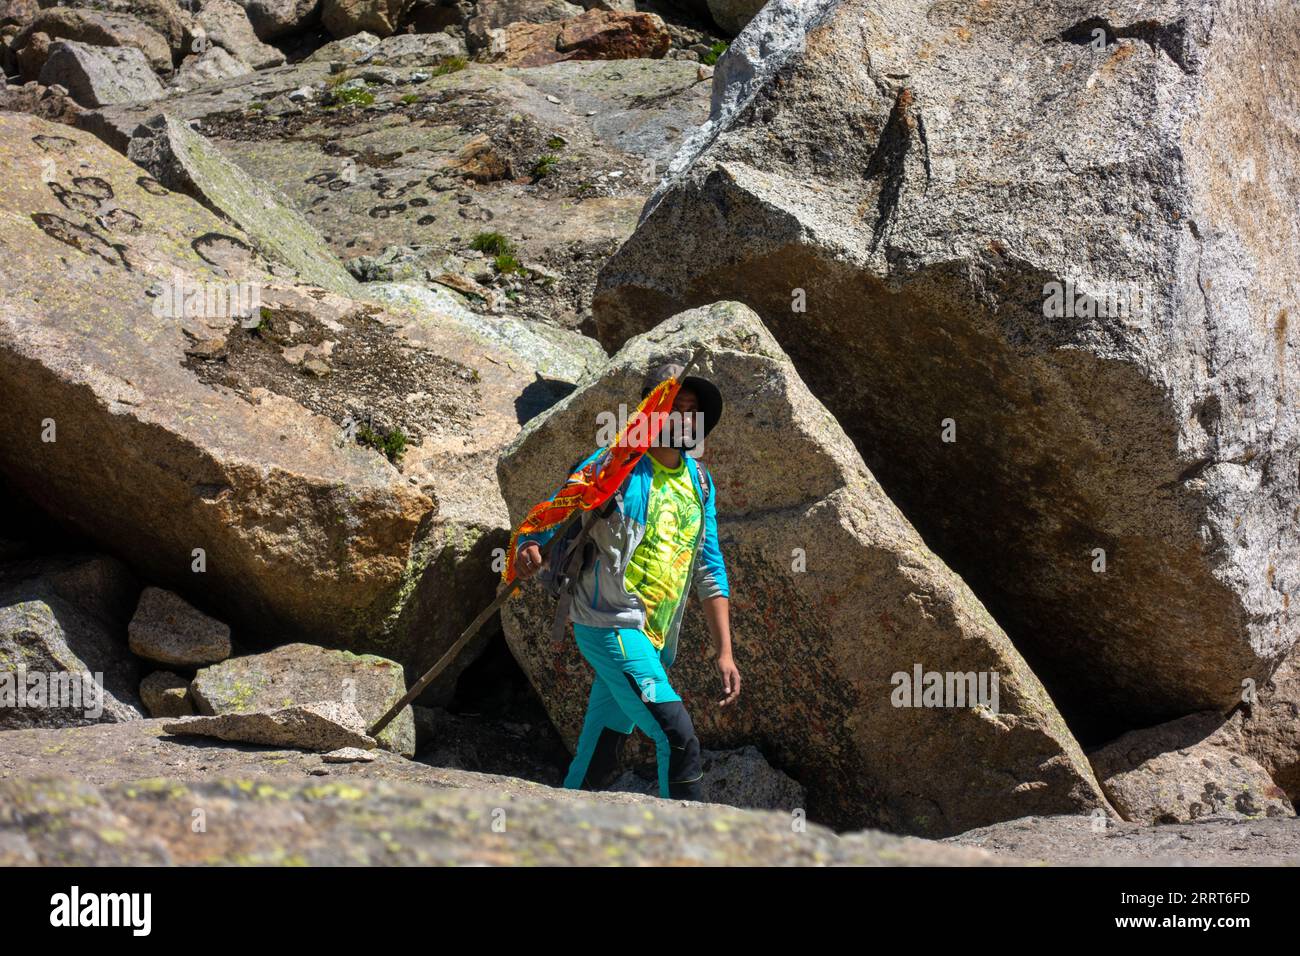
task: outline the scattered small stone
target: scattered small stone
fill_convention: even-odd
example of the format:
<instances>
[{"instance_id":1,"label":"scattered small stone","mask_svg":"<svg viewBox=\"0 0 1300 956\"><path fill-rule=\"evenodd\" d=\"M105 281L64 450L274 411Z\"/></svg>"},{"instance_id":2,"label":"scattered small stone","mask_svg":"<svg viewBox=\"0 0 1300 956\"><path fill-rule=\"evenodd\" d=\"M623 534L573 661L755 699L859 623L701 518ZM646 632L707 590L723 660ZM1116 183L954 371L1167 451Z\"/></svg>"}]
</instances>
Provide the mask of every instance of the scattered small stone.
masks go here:
<instances>
[{"instance_id":1,"label":"scattered small stone","mask_svg":"<svg viewBox=\"0 0 1300 956\"><path fill-rule=\"evenodd\" d=\"M322 760L327 763L340 763L373 762L376 758L371 752L355 747L346 747L323 754Z\"/></svg>"},{"instance_id":2,"label":"scattered small stone","mask_svg":"<svg viewBox=\"0 0 1300 956\"><path fill-rule=\"evenodd\" d=\"M155 671L144 678L139 689L141 700L153 718L171 718L194 715L194 707L189 695L189 681L173 673L165 671Z\"/></svg>"},{"instance_id":3,"label":"scattered small stone","mask_svg":"<svg viewBox=\"0 0 1300 956\"><path fill-rule=\"evenodd\" d=\"M347 701L320 701L271 710L185 718L162 725L165 733L211 737L218 739L280 747L292 747L324 753L350 747L372 749L377 743L365 733L365 723L354 705Z\"/></svg>"},{"instance_id":4,"label":"scattered small stone","mask_svg":"<svg viewBox=\"0 0 1300 956\"><path fill-rule=\"evenodd\" d=\"M132 653L152 661L177 667L194 667L217 663L229 657L231 653L230 628L225 624L199 611L178 595L160 588L145 588L128 628L129 646Z\"/></svg>"}]
</instances>

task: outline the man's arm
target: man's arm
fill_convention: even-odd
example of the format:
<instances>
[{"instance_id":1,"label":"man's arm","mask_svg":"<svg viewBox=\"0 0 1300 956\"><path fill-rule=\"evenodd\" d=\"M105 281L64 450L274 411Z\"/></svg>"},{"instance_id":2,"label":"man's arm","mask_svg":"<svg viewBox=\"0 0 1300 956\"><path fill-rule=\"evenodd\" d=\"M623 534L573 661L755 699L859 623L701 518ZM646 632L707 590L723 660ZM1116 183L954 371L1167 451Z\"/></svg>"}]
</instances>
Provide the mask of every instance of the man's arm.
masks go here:
<instances>
[{"instance_id":1,"label":"man's arm","mask_svg":"<svg viewBox=\"0 0 1300 956\"><path fill-rule=\"evenodd\" d=\"M716 516L716 485L713 485L713 493L709 494L703 517L704 538L701 560L701 571L697 585L697 594L704 608L707 626L714 643L715 661L722 675L724 696L719 702L722 707L732 702L738 697L740 689L740 676L732 655L729 613L729 586L725 565L718 538Z\"/></svg>"}]
</instances>

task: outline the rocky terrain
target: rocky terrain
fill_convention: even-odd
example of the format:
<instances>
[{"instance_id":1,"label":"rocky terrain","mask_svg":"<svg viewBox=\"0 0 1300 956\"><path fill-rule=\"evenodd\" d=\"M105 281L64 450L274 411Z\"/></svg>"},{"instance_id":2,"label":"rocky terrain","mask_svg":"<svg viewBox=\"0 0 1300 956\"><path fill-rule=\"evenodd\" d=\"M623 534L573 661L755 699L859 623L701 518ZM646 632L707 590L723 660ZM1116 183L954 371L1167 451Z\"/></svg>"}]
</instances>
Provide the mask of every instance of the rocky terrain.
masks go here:
<instances>
[{"instance_id":1,"label":"rocky terrain","mask_svg":"<svg viewBox=\"0 0 1300 956\"><path fill-rule=\"evenodd\" d=\"M1300 863L1300 629L1292 606L1300 594L1300 147L1292 79L1300 69L1300 13L1281 0L1124 0L1103 10L1077 0L652 0L0 0L0 549L0 864L1263 865ZM708 444L743 695L723 710L700 603L691 597L672 674L704 745L706 804L658 799L649 741L634 737L620 777L600 793L561 788L592 676L571 642L549 640L553 602L527 585L377 737L369 731L495 596L510 530L591 446L599 414L633 403L646 366L688 356L723 390L727 410Z\"/></svg>"}]
</instances>

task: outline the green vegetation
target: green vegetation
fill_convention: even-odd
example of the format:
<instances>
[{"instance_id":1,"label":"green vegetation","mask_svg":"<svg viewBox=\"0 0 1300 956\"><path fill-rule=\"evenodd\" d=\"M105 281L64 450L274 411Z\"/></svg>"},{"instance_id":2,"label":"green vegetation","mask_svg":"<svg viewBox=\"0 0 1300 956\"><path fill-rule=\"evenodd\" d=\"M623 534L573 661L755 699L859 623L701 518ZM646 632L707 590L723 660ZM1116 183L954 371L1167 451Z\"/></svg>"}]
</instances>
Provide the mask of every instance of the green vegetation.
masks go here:
<instances>
[{"instance_id":1,"label":"green vegetation","mask_svg":"<svg viewBox=\"0 0 1300 956\"><path fill-rule=\"evenodd\" d=\"M375 100L374 94L365 89L357 87L344 87L335 89L331 95L331 103L326 109L335 109L344 105L358 105L365 106L372 105Z\"/></svg>"},{"instance_id":2,"label":"green vegetation","mask_svg":"<svg viewBox=\"0 0 1300 956\"><path fill-rule=\"evenodd\" d=\"M514 252L513 243L505 236L498 232L484 232L475 236L470 245L472 249L497 256L508 255Z\"/></svg>"},{"instance_id":3,"label":"green vegetation","mask_svg":"<svg viewBox=\"0 0 1300 956\"><path fill-rule=\"evenodd\" d=\"M399 101L406 105L410 105L419 101L420 99L419 95L414 93L409 93L402 96Z\"/></svg>"},{"instance_id":4,"label":"green vegetation","mask_svg":"<svg viewBox=\"0 0 1300 956\"><path fill-rule=\"evenodd\" d=\"M720 57L728 49L728 44L722 41L718 41L711 46L708 52L701 56L701 62L706 65L714 65Z\"/></svg>"},{"instance_id":5,"label":"green vegetation","mask_svg":"<svg viewBox=\"0 0 1300 956\"><path fill-rule=\"evenodd\" d=\"M548 139L546 143L546 147L551 150L559 150L567 146L567 141L561 136L555 135Z\"/></svg>"},{"instance_id":6,"label":"green vegetation","mask_svg":"<svg viewBox=\"0 0 1300 956\"><path fill-rule=\"evenodd\" d=\"M513 254L504 253L497 256L494 261L494 266L497 272L501 274L509 274L522 271L522 267L519 261Z\"/></svg>"},{"instance_id":7,"label":"green vegetation","mask_svg":"<svg viewBox=\"0 0 1300 956\"><path fill-rule=\"evenodd\" d=\"M393 463L399 462L406 449L408 441L407 437L401 429L396 427L385 435L365 424L360 424L356 430L356 440L361 444L381 452Z\"/></svg>"},{"instance_id":8,"label":"green vegetation","mask_svg":"<svg viewBox=\"0 0 1300 956\"><path fill-rule=\"evenodd\" d=\"M263 101L254 101L249 106L249 110L261 111L265 110L267 104Z\"/></svg>"},{"instance_id":9,"label":"green vegetation","mask_svg":"<svg viewBox=\"0 0 1300 956\"><path fill-rule=\"evenodd\" d=\"M466 68L468 61L466 57L460 56L454 56L443 59L433 71L431 75L440 76L460 71Z\"/></svg>"},{"instance_id":10,"label":"green vegetation","mask_svg":"<svg viewBox=\"0 0 1300 956\"><path fill-rule=\"evenodd\" d=\"M553 154L545 154L536 161L533 166L531 172L535 179L541 179L555 172L559 161L559 157Z\"/></svg>"}]
</instances>

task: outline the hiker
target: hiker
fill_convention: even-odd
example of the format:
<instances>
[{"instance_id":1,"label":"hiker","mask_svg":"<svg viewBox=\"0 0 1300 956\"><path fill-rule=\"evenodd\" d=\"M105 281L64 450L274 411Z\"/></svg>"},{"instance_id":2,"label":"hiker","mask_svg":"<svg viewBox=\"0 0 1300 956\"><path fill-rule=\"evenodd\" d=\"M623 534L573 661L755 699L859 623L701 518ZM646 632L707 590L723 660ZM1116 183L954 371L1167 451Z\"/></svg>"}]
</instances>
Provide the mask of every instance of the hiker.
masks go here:
<instances>
[{"instance_id":1,"label":"hiker","mask_svg":"<svg viewBox=\"0 0 1300 956\"><path fill-rule=\"evenodd\" d=\"M563 787L571 789L600 789L615 777L623 745L636 727L655 741L660 796L697 801L703 799L700 747L689 714L665 673L675 658L686 598L693 581L704 609L723 686L722 707L736 701L742 683L731 653L728 582L717 533L713 483L707 468L685 451L696 448L696 424L702 417L704 438L718 422L724 403L717 387L703 378L685 377L661 432L604 508L598 509L580 568L574 575L568 614L579 650L595 672L584 723ZM555 531L520 536L516 549L519 577L528 578L544 567L540 549ZM645 379L642 400L662 381L683 373L682 365L666 364L652 370ZM599 448L570 471L576 471L601 454Z\"/></svg>"}]
</instances>

